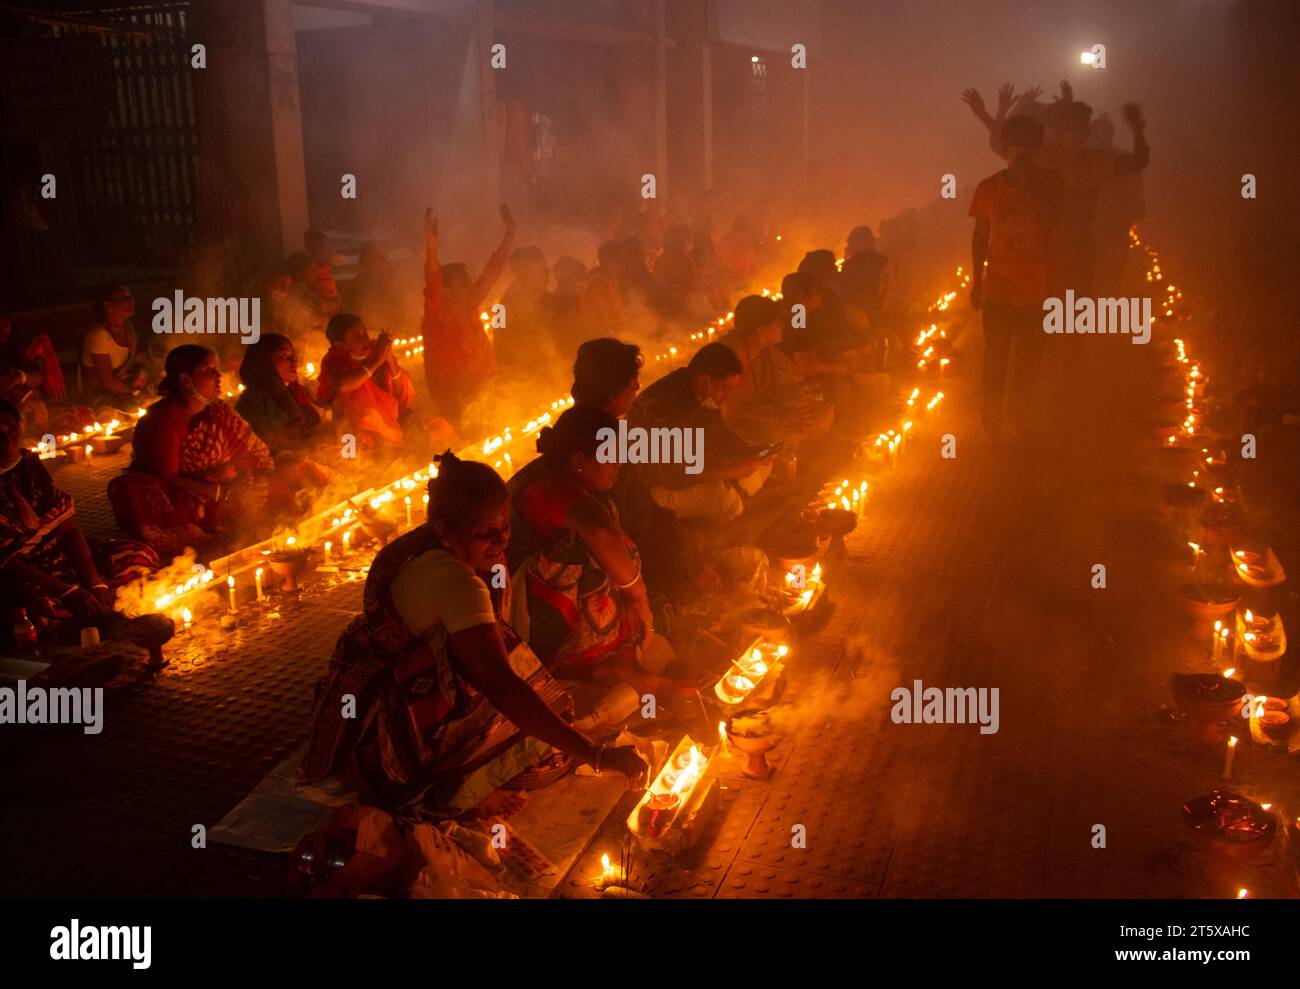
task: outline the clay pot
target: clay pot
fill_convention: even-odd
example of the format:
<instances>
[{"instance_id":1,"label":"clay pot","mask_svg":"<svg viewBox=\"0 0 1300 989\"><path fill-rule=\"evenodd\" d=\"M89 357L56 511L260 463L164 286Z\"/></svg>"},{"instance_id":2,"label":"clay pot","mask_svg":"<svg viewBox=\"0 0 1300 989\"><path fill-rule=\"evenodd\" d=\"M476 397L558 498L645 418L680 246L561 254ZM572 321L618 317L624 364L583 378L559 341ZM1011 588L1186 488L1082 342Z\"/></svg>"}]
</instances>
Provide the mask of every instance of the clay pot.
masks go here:
<instances>
[{"instance_id":1,"label":"clay pot","mask_svg":"<svg viewBox=\"0 0 1300 989\"><path fill-rule=\"evenodd\" d=\"M1193 724L1202 738L1208 741L1216 740L1215 726L1239 715L1244 702L1245 685L1242 681L1226 678L1217 674L1174 674L1170 681L1175 703Z\"/></svg>"},{"instance_id":2,"label":"clay pot","mask_svg":"<svg viewBox=\"0 0 1300 989\"><path fill-rule=\"evenodd\" d=\"M1183 807L1184 822L1192 831L1195 842L1200 850L1215 858L1232 862L1246 861L1263 853L1273 841L1277 828L1276 817L1252 800L1232 792L1215 790L1209 794L1189 800ZM1251 827L1225 827L1225 821L1250 821Z\"/></svg>"},{"instance_id":3,"label":"clay pot","mask_svg":"<svg viewBox=\"0 0 1300 989\"><path fill-rule=\"evenodd\" d=\"M1214 621L1218 620L1226 623L1238 605L1239 596L1229 589L1209 585L1188 583L1182 586L1182 597L1184 610L1189 620L1189 634L1196 639L1206 641L1212 638Z\"/></svg>"},{"instance_id":4,"label":"clay pot","mask_svg":"<svg viewBox=\"0 0 1300 989\"><path fill-rule=\"evenodd\" d=\"M272 571L282 578L282 590L290 593L299 590L299 579L307 568L307 555L305 551L283 551L273 554L269 559L269 565Z\"/></svg>"},{"instance_id":5,"label":"clay pot","mask_svg":"<svg viewBox=\"0 0 1300 989\"><path fill-rule=\"evenodd\" d=\"M737 751L745 755L746 760L741 772L747 777L757 779L765 779L773 773L773 767L767 762L766 753L776 746L777 739L772 735L748 736L733 734L728 724L727 736L730 743Z\"/></svg>"}]
</instances>

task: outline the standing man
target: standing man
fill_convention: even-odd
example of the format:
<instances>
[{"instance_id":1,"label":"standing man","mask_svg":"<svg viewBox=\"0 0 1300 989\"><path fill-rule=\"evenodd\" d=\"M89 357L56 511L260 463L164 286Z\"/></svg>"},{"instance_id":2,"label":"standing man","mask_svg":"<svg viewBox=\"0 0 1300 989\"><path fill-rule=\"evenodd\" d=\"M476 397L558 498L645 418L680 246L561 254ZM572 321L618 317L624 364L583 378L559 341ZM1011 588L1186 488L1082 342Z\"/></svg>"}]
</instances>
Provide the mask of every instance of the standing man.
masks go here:
<instances>
[{"instance_id":1,"label":"standing man","mask_svg":"<svg viewBox=\"0 0 1300 989\"><path fill-rule=\"evenodd\" d=\"M969 215L974 216L972 306L984 313L983 426L990 439L999 440L1005 427L1004 406L1013 406L1008 432L1016 438L1031 404L1043 352L1043 304L1048 295L1052 230L1060 216L1063 200L1063 184L1060 173L1038 167L1036 159L1042 145L1044 126L1025 114L1008 118L1001 133L1010 161L1009 166L980 182L973 196ZM1010 403L1005 396L1013 351L1016 359Z\"/></svg>"}]
</instances>

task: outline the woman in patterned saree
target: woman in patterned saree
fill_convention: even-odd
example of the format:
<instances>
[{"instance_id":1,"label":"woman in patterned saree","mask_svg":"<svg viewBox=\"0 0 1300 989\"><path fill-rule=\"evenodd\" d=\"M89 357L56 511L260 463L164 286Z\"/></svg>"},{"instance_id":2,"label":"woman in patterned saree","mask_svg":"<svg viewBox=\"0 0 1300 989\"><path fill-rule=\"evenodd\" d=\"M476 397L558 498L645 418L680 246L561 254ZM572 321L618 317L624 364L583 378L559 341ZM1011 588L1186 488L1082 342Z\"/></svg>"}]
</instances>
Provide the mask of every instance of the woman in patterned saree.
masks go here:
<instances>
[{"instance_id":1,"label":"woman in patterned saree","mask_svg":"<svg viewBox=\"0 0 1300 989\"><path fill-rule=\"evenodd\" d=\"M569 706L567 696L503 617L509 605L509 582L504 579L504 553L511 527L506 486L487 464L461 461L449 453L439 458L439 474L429 483L428 521L382 548L370 567L362 610L338 640L328 669L316 690L312 733L299 777L308 784L333 775L371 804L401 817L493 816L517 808L519 797L500 787L554 748L596 768L620 772L643 786L646 766L632 745L604 749L581 735L559 714Z\"/></svg>"},{"instance_id":2,"label":"woman in patterned saree","mask_svg":"<svg viewBox=\"0 0 1300 989\"><path fill-rule=\"evenodd\" d=\"M75 626L95 624L113 612L116 588L159 568L157 557L147 546L120 539L92 548L77 523L72 497L57 487L37 455L21 447L21 412L10 402L0 399L0 596L7 606L25 605L32 617Z\"/></svg>"},{"instance_id":3,"label":"woman in patterned saree","mask_svg":"<svg viewBox=\"0 0 1300 989\"><path fill-rule=\"evenodd\" d=\"M510 482L513 514L512 537L508 553L516 594L511 620L539 657L557 676L611 683L623 680L640 690L659 691L673 688L673 680L641 671L635 664L636 649L654 625L639 552L619 524L617 512L608 494L618 478L620 463L597 460L599 430L618 430L618 421L600 409L579 406L566 411L552 426L542 429L537 445L542 456L528 464Z\"/></svg>"},{"instance_id":4,"label":"woman in patterned saree","mask_svg":"<svg viewBox=\"0 0 1300 989\"><path fill-rule=\"evenodd\" d=\"M185 548L206 549L231 537L235 524L264 515L267 502L267 478L276 466L265 444L239 414L221 400L221 374L212 350L188 343L172 350L165 361L166 376L158 387L162 398L151 406L136 428L130 467L108 484L108 496L119 525L126 534L144 541L165 557L179 555Z\"/></svg>"}]
</instances>

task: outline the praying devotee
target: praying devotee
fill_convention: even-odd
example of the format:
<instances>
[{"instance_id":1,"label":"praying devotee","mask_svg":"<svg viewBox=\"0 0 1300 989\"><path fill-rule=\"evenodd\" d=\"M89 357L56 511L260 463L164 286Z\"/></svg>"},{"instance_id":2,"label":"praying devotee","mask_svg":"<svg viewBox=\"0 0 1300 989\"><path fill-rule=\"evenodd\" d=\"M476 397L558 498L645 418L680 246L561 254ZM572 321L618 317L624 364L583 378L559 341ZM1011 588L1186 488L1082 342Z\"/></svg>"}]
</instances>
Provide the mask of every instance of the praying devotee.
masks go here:
<instances>
[{"instance_id":1,"label":"praying devotee","mask_svg":"<svg viewBox=\"0 0 1300 989\"><path fill-rule=\"evenodd\" d=\"M331 347L322 361L316 396L318 401L332 409L335 428L340 434L351 433L363 448L401 445L403 438L402 419L413 401L414 391L409 375L400 366L394 354L391 337L382 332L372 341L364 321L354 314L342 313L332 318L325 331Z\"/></svg>"},{"instance_id":2,"label":"praying devotee","mask_svg":"<svg viewBox=\"0 0 1300 989\"><path fill-rule=\"evenodd\" d=\"M424 349L423 359L426 383L437 410L455 425L459 425L469 406L481 396L497 369L495 353L479 316L482 304L504 270L517 229L504 208L505 227L500 244L490 256L478 278L472 279L466 266L460 263L442 264L439 258L438 222L431 209L426 210L424 219L425 267L424 313L421 333Z\"/></svg>"},{"instance_id":3,"label":"praying devotee","mask_svg":"<svg viewBox=\"0 0 1300 989\"><path fill-rule=\"evenodd\" d=\"M685 367L669 373L641 392L628 415L629 424L643 430L675 429L681 437L689 429L692 439L702 437L702 467L698 473L688 473L683 463L639 463L633 468L640 472L656 501L683 519L727 520L739 517L745 509L744 496L756 494L770 475L775 451L763 451L746 444L725 424L720 410L739 386L743 368L734 351L715 341L700 348Z\"/></svg>"},{"instance_id":4,"label":"praying devotee","mask_svg":"<svg viewBox=\"0 0 1300 989\"><path fill-rule=\"evenodd\" d=\"M106 286L97 294L94 305L95 323L85 335L82 345L80 362L83 398L91 405L107 404L127 400L142 393L146 379L144 367L145 358L132 324L135 307L133 295L126 286L115 284Z\"/></svg>"},{"instance_id":5,"label":"praying devotee","mask_svg":"<svg viewBox=\"0 0 1300 989\"><path fill-rule=\"evenodd\" d=\"M168 353L164 377L158 387L160 399L151 406L135 430L130 467L108 484L108 497L119 526L127 534L146 543L167 560L187 548L209 549L214 542L230 541L237 530L266 512L268 477L276 466L266 445L241 416L221 399L221 373L212 350L186 343Z\"/></svg>"},{"instance_id":6,"label":"praying devotee","mask_svg":"<svg viewBox=\"0 0 1300 989\"><path fill-rule=\"evenodd\" d=\"M62 624L85 625L94 623L113 612L117 588L159 568L159 558L151 548L137 541L115 539L92 548L78 524L73 499L56 485L38 455L21 447L21 412L11 403L0 398L0 583L6 603L21 602L31 616Z\"/></svg>"},{"instance_id":7,"label":"praying devotee","mask_svg":"<svg viewBox=\"0 0 1300 989\"><path fill-rule=\"evenodd\" d=\"M497 577L505 568L512 514L506 485L489 466L447 454L438 458L439 475L429 483L428 521L391 542L372 562L365 586L363 609L341 636L317 692L309 744L299 772L305 782L317 782L333 776L367 802L407 819L497 816L518 809L523 796L510 782L553 749L572 759L643 782L647 768L634 746L598 746L567 723L569 702L561 686L510 622L512 586ZM356 698L357 717L343 717L345 697Z\"/></svg>"},{"instance_id":8,"label":"praying devotee","mask_svg":"<svg viewBox=\"0 0 1300 989\"><path fill-rule=\"evenodd\" d=\"M681 602L694 593L711 593L721 589L721 578L699 555L696 536L687 530L673 511L655 502L639 471L628 468L621 470L607 495L615 507L621 526L639 548L647 586ZM593 407L616 419L626 418L638 394L643 357L639 346L609 337L586 341L579 347L573 367L571 392L576 408Z\"/></svg>"}]
</instances>

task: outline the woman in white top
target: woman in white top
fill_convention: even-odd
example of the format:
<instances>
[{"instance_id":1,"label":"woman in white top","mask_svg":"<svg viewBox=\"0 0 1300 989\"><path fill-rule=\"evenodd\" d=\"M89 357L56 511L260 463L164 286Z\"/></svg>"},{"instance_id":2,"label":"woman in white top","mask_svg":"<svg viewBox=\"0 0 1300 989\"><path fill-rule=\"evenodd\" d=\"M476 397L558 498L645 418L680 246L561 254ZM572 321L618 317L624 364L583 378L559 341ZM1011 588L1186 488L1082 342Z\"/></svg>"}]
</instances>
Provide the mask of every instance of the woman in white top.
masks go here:
<instances>
[{"instance_id":1,"label":"woman in white top","mask_svg":"<svg viewBox=\"0 0 1300 989\"><path fill-rule=\"evenodd\" d=\"M144 384L143 357L139 352L138 342L131 321L134 311L134 301L130 290L122 284L107 285L98 293L94 303L96 321L83 340L81 363L83 371L83 394L111 403L115 397L138 394Z\"/></svg>"},{"instance_id":2,"label":"woman in white top","mask_svg":"<svg viewBox=\"0 0 1300 989\"><path fill-rule=\"evenodd\" d=\"M502 616L509 612L505 554L510 528L510 505L505 484L487 464L462 461L449 453L439 457L439 475L429 483L429 520L390 543L373 560L365 587L361 613L338 639L328 670L317 687L311 739L299 773L305 783L335 776L371 804L402 817L492 816L516 810L522 799L507 782L554 748L600 770L618 771L644 787L646 766L633 745L606 748L587 739L564 719L568 696Z\"/></svg>"}]
</instances>

